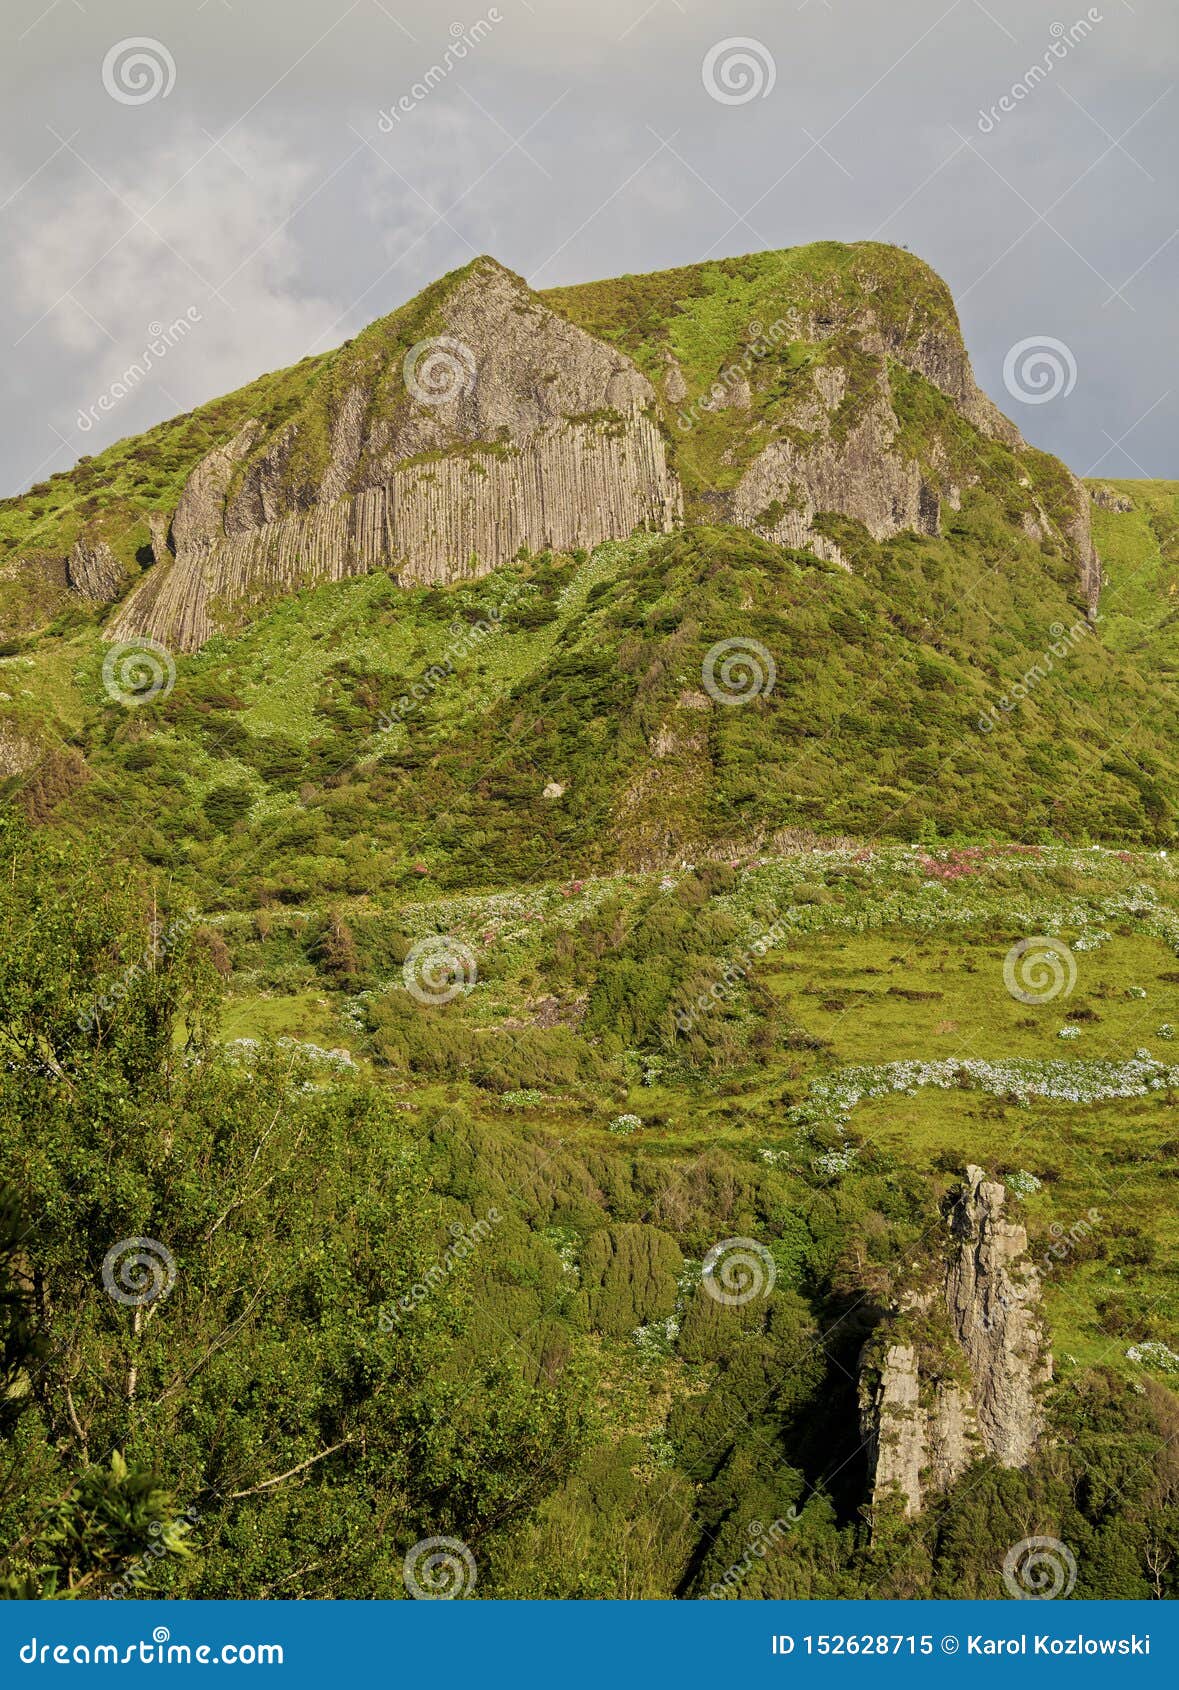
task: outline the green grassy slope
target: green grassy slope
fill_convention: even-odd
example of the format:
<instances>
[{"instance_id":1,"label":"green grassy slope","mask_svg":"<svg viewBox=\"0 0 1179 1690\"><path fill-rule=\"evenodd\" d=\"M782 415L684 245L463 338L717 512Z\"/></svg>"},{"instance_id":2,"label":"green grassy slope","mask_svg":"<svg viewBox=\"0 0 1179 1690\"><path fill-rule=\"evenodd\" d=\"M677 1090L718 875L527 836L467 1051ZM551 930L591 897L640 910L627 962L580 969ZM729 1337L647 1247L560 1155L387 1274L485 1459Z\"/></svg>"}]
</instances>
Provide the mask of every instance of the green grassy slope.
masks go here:
<instances>
[{"instance_id":1,"label":"green grassy slope","mask_svg":"<svg viewBox=\"0 0 1179 1690\"><path fill-rule=\"evenodd\" d=\"M1164 481L1103 481L1095 478L1088 485L1103 498L1105 489L1130 506L1125 512L1094 506L1094 535L1108 577L1102 604L1104 640L1144 670L1169 696L1179 671L1179 483Z\"/></svg>"},{"instance_id":2,"label":"green grassy slope","mask_svg":"<svg viewBox=\"0 0 1179 1690\"><path fill-rule=\"evenodd\" d=\"M928 1594L928 1546L979 1502L976 1472L933 1517L867 1566L858 1514L865 1479L852 1389L859 1348L914 1258L936 1247L938 1204L969 1161L1005 1178L1041 1274L1058 1378L1049 1402L1082 1492L1123 1435L1111 1405L1155 1392L1179 1371L1179 1292L1172 1185L1179 1092L1179 893L1170 861L1155 854L998 846L982 850L842 849L465 896L366 896L337 909L349 956L325 973L314 925L292 908L218 920L230 956L234 1035L307 1034L309 994L319 988L317 1043L342 1046L395 1097L430 1151L436 1181L465 1221L493 1203L513 1221L471 1268L476 1334L492 1350L512 1331L537 1366L592 1355L599 1415L592 1450L496 1565L497 1589L513 1594L700 1594L740 1553L749 1524L798 1506L809 1523L771 1565L761 1594ZM721 1321L698 1285L701 1259L720 1237L754 1238L770 1251L777 1275L773 1296ZM1019 1003L1003 985L1010 946L1036 932L1071 950L1076 980L1040 1003ZM469 990L445 1004L421 1004L406 990L405 959L431 934L462 954ZM973 1528L981 1594L995 1596L988 1542L1018 1504L1038 1529L1067 1531L1046 1495L1048 1466ZM607 1541L628 1545L629 1571L596 1546ZM1075 1408L1095 1449L1077 1443L1067 1417ZM704 1553L719 1532L727 1557ZM1126 1480L1120 1516L1136 1508ZM1135 1448L1154 1448L1144 1423Z\"/></svg>"},{"instance_id":3,"label":"green grassy slope","mask_svg":"<svg viewBox=\"0 0 1179 1690\"><path fill-rule=\"evenodd\" d=\"M1107 580L1096 626L1084 622L1068 558L1018 531L999 461L933 539L907 535L878 546L851 522L830 525L854 576L732 528L704 524L600 547L590 556L527 556L479 581L404 592L380 575L292 595L243 633L178 661L173 686L138 706L114 701L103 683L99 614L77 608L0 655L2 719L43 752L0 791L67 841L85 834L172 919L184 915L227 983L221 1037L248 1063L256 1041L295 1040L325 1085L342 1072L389 1093L426 1158L449 1225L469 1225L491 1205L508 1218L453 1284L474 1315L450 1366L503 1351L532 1381L587 1380L594 1414L590 1447L524 1520L479 1544L481 1588L496 1595L699 1596L745 1555L753 1524L800 1511L800 1529L741 1585L741 1595L1003 1595L998 1571L1012 1516L1079 1548L1081 1594L1151 1595L1144 1549L1171 1531L1164 1465L1179 1355L1173 1179L1179 1094L1179 890L1172 861L1179 776L1174 694L1179 484L1096 483L1130 506L1093 511ZM1040 1265L1057 1366L1050 1444L1027 1475L973 1473L918 1527L868 1542L855 1383L858 1355L967 1161L1005 1178ZM666 341L694 389L705 390L770 286L781 296L789 254L550 296L657 374ZM724 1325L698 1282L704 1253L732 1236L760 1240L776 1264L774 1293ZM1041 1002L1019 1002L1003 984L1010 948L1035 935L1068 947L1076 981ZM753 642L775 685L742 704L708 696L707 655L724 641ZM415 944L437 939L462 963L470 989L433 1004L407 989ZM728 446L723 413L681 448L703 484ZM325 362L274 380L274 405L298 405L333 375ZM161 438L152 497L174 496L185 444ZM835 296L856 260L810 250ZM360 357L397 356L397 338L358 348Z\"/></svg>"},{"instance_id":4,"label":"green grassy slope","mask_svg":"<svg viewBox=\"0 0 1179 1690\"><path fill-rule=\"evenodd\" d=\"M338 348L259 378L242 388L88 457L17 497L0 501L0 605L6 630L21 632L43 624L47 610L71 611L60 581L61 562L79 536L105 541L132 575L151 560L148 513L171 514L190 471L206 453L233 437L249 418L263 423L267 443L290 420L299 420L298 446L286 468L294 491L316 483L327 463L331 419L344 392L357 381L371 387L376 395L403 393L398 370L406 350L435 326L439 305L469 271L470 265L443 277L398 309ZM379 404L369 420L380 421Z\"/></svg>"},{"instance_id":5,"label":"green grassy slope","mask_svg":"<svg viewBox=\"0 0 1179 1690\"><path fill-rule=\"evenodd\" d=\"M85 758L86 777L54 810L59 822L110 831L119 850L168 870L207 901L251 902L260 892L298 904L413 883L423 869L444 886L478 887L760 848L791 831L860 837L1048 840L1167 845L1179 796L1173 697L1155 681L1165 670L1171 622L1120 613L1124 592L1142 595L1142 566L1110 552L1109 612L1091 630L1032 542L1013 540L992 501L970 494L942 540L905 536L878 547L859 532L856 577L732 529L698 529L599 548L592 559L538 557L460 587L403 592L379 576L293 596L241 637L180 661L174 690L134 709L110 701L102 686L103 649L94 624L42 635L0 663L9 719ZM743 704L714 703L701 681L707 654L723 641L753 641L776 667L774 690Z\"/></svg>"}]
</instances>

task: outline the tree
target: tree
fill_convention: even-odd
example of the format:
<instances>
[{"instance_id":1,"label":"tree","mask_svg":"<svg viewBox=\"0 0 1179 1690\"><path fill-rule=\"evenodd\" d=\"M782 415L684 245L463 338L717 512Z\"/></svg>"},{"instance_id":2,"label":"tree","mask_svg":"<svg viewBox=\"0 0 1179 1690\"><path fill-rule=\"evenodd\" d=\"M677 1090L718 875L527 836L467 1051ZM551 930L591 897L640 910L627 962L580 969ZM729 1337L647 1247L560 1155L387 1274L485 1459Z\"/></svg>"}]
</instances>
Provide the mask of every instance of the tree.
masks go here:
<instances>
[{"instance_id":1,"label":"tree","mask_svg":"<svg viewBox=\"0 0 1179 1690\"><path fill-rule=\"evenodd\" d=\"M580 1412L571 1396L484 1361L462 1378L446 1368L462 1318L462 1288L414 1304L411 1293L443 1248L442 1215L392 1097L366 1081L325 1073L290 1049L263 1048L243 1063L215 1044L217 975L176 914L143 888L114 889L99 862L8 826L1 835L0 920L11 937L0 965L0 1161L28 1218L20 1267L44 1350L29 1379L21 1522L0 1572L38 1594L83 1589L89 1595L155 1590L220 1597L401 1595L401 1554L441 1528L472 1539L500 1530L564 1472L579 1439ZM415 1312L391 1332L381 1329L380 1308L405 1298ZM169 1550L143 1568L145 1533Z\"/></svg>"}]
</instances>

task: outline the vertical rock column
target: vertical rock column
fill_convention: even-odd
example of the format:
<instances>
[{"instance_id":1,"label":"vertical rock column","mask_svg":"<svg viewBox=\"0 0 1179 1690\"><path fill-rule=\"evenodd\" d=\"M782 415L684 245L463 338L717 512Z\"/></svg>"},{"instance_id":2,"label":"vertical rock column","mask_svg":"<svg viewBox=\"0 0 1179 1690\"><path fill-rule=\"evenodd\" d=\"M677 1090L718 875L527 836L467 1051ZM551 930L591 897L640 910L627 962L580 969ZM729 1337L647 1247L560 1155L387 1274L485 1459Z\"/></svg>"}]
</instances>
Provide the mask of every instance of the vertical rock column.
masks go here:
<instances>
[{"instance_id":1,"label":"vertical rock column","mask_svg":"<svg viewBox=\"0 0 1179 1690\"><path fill-rule=\"evenodd\" d=\"M873 1506L898 1496L908 1516L918 1515L928 1498L946 1489L973 1459L988 1453L1004 1466L1023 1466L1032 1458L1043 1431L1041 1396L1052 1375L1052 1361L1041 1322L1039 1283L1027 1256L1026 1228L1005 1217L1006 1188L971 1164L963 1187L947 1210L948 1247L944 1266L932 1286L908 1291L865 1348L861 1361L860 1394L861 1424L869 1452Z\"/></svg>"}]
</instances>

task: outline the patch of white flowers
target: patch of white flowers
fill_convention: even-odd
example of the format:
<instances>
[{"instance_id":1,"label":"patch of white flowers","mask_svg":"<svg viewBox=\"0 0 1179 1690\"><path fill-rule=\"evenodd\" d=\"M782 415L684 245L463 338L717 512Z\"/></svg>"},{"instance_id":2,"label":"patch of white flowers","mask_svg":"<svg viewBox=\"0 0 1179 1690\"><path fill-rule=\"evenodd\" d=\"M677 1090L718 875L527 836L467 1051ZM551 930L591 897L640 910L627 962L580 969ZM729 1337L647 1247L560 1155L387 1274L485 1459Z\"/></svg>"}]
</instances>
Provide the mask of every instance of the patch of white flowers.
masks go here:
<instances>
[{"instance_id":1,"label":"patch of white flowers","mask_svg":"<svg viewBox=\"0 0 1179 1690\"><path fill-rule=\"evenodd\" d=\"M1042 1188L1042 1181L1036 1176L1026 1170L1019 1170L1007 1176L1005 1182L1008 1189L1022 1197L1030 1195Z\"/></svg>"},{"instance_id":2,"label":"patch of white flowers","mask_svg":"<svg viewBox=\"0 0 1179 1690\"><path fill-rule=\"evenodd\" d=\"M345 1000L340 1010L341 1016L355 1032L364 1034L370 1030L368 1007L374 995L371 991L365 990Z\"/></svg>"},{"instance_id":3,"label":"patch of white flowers","mask_svg":"<svg viewBox=\"0 0 1179 1690\"><path fill-rule=\"evenodd\" d=\"M614 1118L609 1122L608 1130L613 1134L624 1136L629 1136L642 1127L642 1121L640 1117L632 1113L625 1113Z\"/></svg>"},{"instance_id":4,"label":"patch of white flowers","mask_svg":"<svg viewBox=\"0 0 1179 1690\"><path fill-rule=\"evenodd\" d=\"M820 1174L826 1176L837 1176L847 1172L854 1166L858 1154L857 1147L848 1146L830 1150L813 1159L813 1168Z\"/></svg>"},{"instance_id":5,"label":"patch of white flowers","mask_svg":"<svg viewBox=\"0 0 1179 1690\"><path fill-rule=\"evenodd\" d=\"M1111 935L1103 929L1092 929L1081 933L1072 943L1071 949L1075 952L1086 952L1095 950L1101 945L1110 942Z\"/></svg>"},{"instance_id":6,"label":"patch of white flowers","mask_svg":"<svg viewBox=\"0 0 1179 1690\"><path fill-rule=\"evenodd\" d=\"M999 1097L1012 1097L1024 1104L1037 1100L1084 1104L1148 1095L1152 1092L1179 1086L1179 1066L1168 1066L1155 1060L1148 1051L1141 1050L1128 1062L1017 1059L997 1060L973 1059L911 1060L875 1065L852 1065L812 1082L807 1102L791 1112L796 1123L844 1121L861 1101L896 1094L912 1095L925 1087L977 1089Z\"/></svg>"},{"instance_id":7,"label":"patch of white flowers","mask_svg":"<svg viewBox=\"0 0 1179 1690\"><path fill-rule=\"evenodd\" d=\"M637 1327L632 1334L634 1344L640 1354L652 1358L666 1356L672 1351L680 1330L680 1320L674 1313L661 1320Z\"/></svg>"},{"instance_id":8,"label":"patch of white flowers","mask_svg":"<svg viewBox=\"0 0 1179 1690\"><path fill-rule=\"evenodd\" d=\"M554 1250L560 1261L563 1274L574 1280L580 1280L580 1237L572 1228L556 1226L545 1230L543 1235Z\"/></svg>"},{"instance_id":9,"label":"patch of white flowers","mask_svg":"<svg viewBox=\"0 0 1179 1690\"><path fill-rule=\"evenodd\" d=\"M1179 1373L1179 1355L1163 1342L1156 1340L1149 1340L1139 1344L1130 1346L1126 1352L1127 1359L1137 1364L1149 1366L1166 1373Z\"/></svg>"},{"instance_id":10,"label":"patch of white flowers","mask_svg":"<svg viewBox=\"0 0 1179 1690\"><path fill-rule=\"evenodd\" d=\"M282 1035L275 1042L278 1047L292 1051L312 1064L342 1072L355 1068L356 1064L350 1052L341 1047L327 1049L309 1041L301 1041ZM228 1042L224 1048L230 1059L248 1063L255 1059L260 1047L260 1041L250 1037L243 1037Z\"/></svg>"},{"instance_id":11,"label":"patch of white flowers","mask_svg":"<svg viewBox=\"0 0 1179 1690\"><path fill-rule=\"evenodd\" d=\"M687 1258L676 1281L676 1298L674 1310L664 1318L635 1328L631 1336L639 1354L652 1359L664 1357L672 1353L680 1332L685 1308L688 1300L702 1280L702 1261Z\"/></svg>"}]
</instances>

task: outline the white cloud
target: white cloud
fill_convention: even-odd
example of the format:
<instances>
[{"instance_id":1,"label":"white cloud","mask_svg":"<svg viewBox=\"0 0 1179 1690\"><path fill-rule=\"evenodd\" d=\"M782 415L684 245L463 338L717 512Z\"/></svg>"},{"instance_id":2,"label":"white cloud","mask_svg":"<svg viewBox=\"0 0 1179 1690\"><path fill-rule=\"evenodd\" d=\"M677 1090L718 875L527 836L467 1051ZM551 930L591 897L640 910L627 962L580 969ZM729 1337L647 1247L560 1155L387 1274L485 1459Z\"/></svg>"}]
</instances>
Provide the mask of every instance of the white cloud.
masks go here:
<instances>
[{"instance_id":1,"label":"white cloud","mask_svg":"<svg viewBox=\"0 0 1179 1690\"><path fill-rule=\"evenodd\" d=\"M3 260L11 302L28 315L26 333L44 355L67 355L69 386L56 408L62 433L73 435L72 415L92 404L152 339L150 326L197 311L201 320L134 391L111 411L78 448L92 451L134 429L246 383L263 371L296 361L335 313L329 301L307 293L300 277L306 260L290 218L317 183L314 168L273 137L242 127L219 149L196 130L154 156L134 173L101 171L109 188L79 165L66 194L56 193Z\"/></svg>"}]
</instances>

